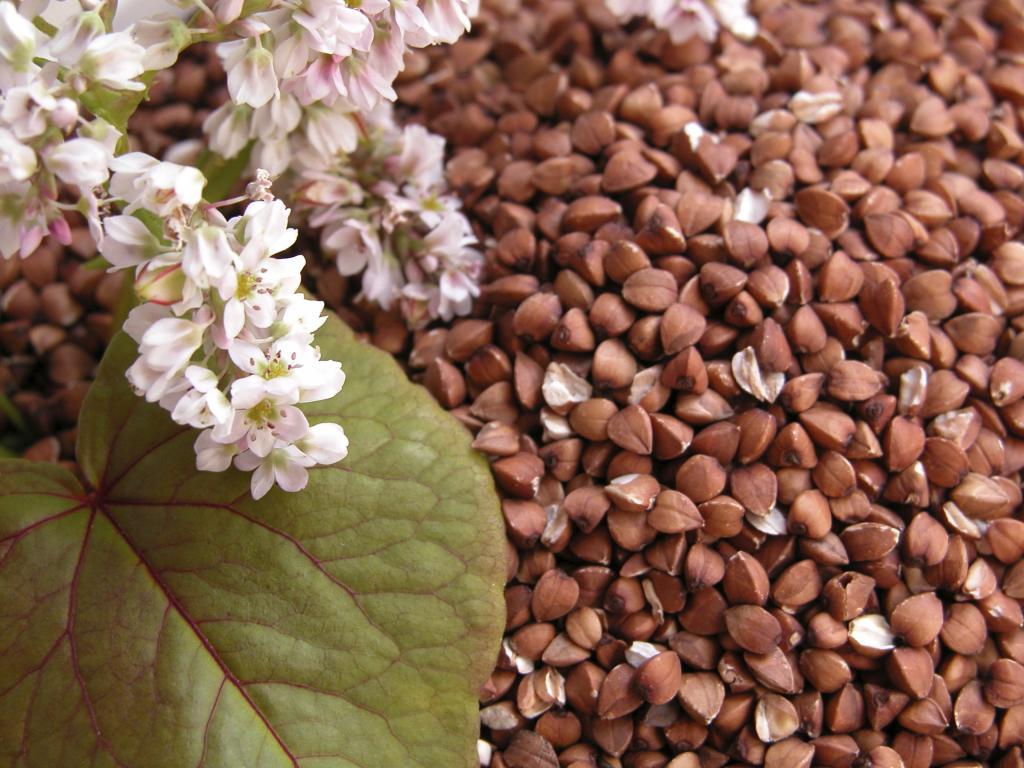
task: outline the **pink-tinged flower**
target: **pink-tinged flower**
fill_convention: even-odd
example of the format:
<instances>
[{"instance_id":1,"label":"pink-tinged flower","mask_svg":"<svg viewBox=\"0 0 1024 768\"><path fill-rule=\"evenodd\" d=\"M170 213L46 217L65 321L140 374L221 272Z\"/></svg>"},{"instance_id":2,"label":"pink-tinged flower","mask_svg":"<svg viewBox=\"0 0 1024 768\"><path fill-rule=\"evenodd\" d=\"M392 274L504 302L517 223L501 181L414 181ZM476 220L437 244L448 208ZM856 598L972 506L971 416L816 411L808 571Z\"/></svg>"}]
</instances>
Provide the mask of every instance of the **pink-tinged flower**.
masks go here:
<instances>
[{"instance_id":1,"label":"pink-tinged flower","mask_svg":"<svg viewBox=\"0 0 1024 768\"><path fill-rule=\"evenodd\" d=\"M366 60L353 56L345 60L340 67L342 80L345 84L347 100L359 110L372 110L382 99L393 101L398 97L392 86L394 75L389 76L377 69L373 60Z\"/></svg>"},{"instance_id":2,"label":"pink-tinged flower","mask_svg":"<svg viewBox=\"0 0 1024 768\"><path fill-rule=\"evenodd\" d=\"M183 301L186 289L186 278L179 263L162 267L148 266L139 273L135 281L135 293L144 301L165 305L171 305Z\"/></svg>"},{"instance_id":3,"label":"pink-tinged flower","mask_svg":"<svg viewBox=\"0 0 1024 768\"><path fill-rule=\"evenodd\" d=\"M365 51L369 50L374 38L373 26L365 13L336 0L305 0L306 11L299 10L293 13L292 18L303 30L307 46L320 53L347 57L354 50Z\"/></svg>"},{"instance_id":4,"label":"pink-tinged flower","mask_svg":"<svg viewBox=\"0 0 1024 768\"><path fill-rule=\"evenodd\" d=\"M408 48L401 30L393 24L382 20L376 27L373 45L370 51L366 56L366 65L370 67L381 81L391 84L404 67L404 58Z\"/></svg>"},{"instance_id":5,"label":"pink-tinged flower","mask_svg":"<svg viewBox=\"0 0 1024 768\"><path fill-rule=\"evenodd\" d=\"M339 273L346 276L354 275L366 269L371 260L379 259L382 249L380 241L367 222L349 219L324 229L321 239L323 247L336 255L336 263Z\"/></svg>"},{"instance_id":6,"label":"pink-tinged flower","mask_svg":"<svg viewBox=\"0 0 1024 768\"><path fill-rule=\"evenodd\" d=\"M218 51L224 58L224 65L227 72L227 82L229 93L235 103L246 104L254 108L262 106L271 100L278 91L278 82L274 69L273 54L258 44L251 44L247 39L220 44Z\"/></svg>"},{"instance_id":7,"label":"pink-tinged flower","mask_svg":"<svg viewBox=\"0 0 1024 768\"><path fill-rule=\"evenodd\" d=\"M330 105L334 103L339 97L347 97L347 88L342 76L340 64L345 58L326 55L316 56L303 73L289 80L287 85L295 94L301 103L306 104L322 101Z\"/></svg>"},{"instance_id":8,"label":"pink-tinged flower","mask_svg":"<svg viewBox=\"0 0 1024 768\"><path fill-rule=\"evenodd\" d=\"M696 36L712 42L717 35L718 25L714 15L704 0L653 0L649 15L656 26L667 31L672 42L678 44Z\"/></svg>"},{"instance_id":9,"label":"pink-tinged flower","mask_svg":"<svg viewBox=\"0 0 1024 768\"><path fill-rule=\"evenodd\" d=\"M456 213L450 213L442 217L438 225L423 238L423 245L424 253L448 261L459 261L467 247L471 245L475 240L464 216Z\"/></svg>"},{"instance_id":10,"label":"pink-tinged flower","mask_svg":"<svg viewBox=\"0 0 1024 768\"><path fill-rule=\"evenodd\" d=\"M308 472L306 468L315 464L314 460L304 454L294 445L281 445L262 457L251 451L247 451L235 457L235 466L242 471L253 471L251 482L251 495L257 500L263 497L277 483L284 491L295 492L302 490L308 484Z\"/></svg>"},{"instance_id":11,"label":"pink-tinged flower","mask_svg":"<svg viewBox=\"0 0 1024 768\"><path fill-rule=\"evenodd\" d=\"M457 315L466 315L471 311L474 298L479 295L480 289L476 282L465 273L456 269L447 269L441 276L439 282L440 303L438 309L438 314L447 322Z\"/></svg>"},{"instance_id":12,"label":"pink-tinged flower","mask_svg":"<svg viewBox=\"0 0 1024 768\"><path fill-rule=\"evenodd\" d=\"M437 32L432 26L415 0L391 0L391 18L392 26L397 27L407 45L418 48L431 45L437 37Z\"/></svg>"},{"instance_id":13,"label":"pink-tinged flower","mask_svg":"<svg viewBox=\"0 0 1024 768\"><path fill-rule=\"evenodd\" d=\"M275 71L280 80L287 80L300 74L306 67L313 53L307 44L303 28L293 21L291 13L281 10L269 12L266 16L273 29L274 46L273 50Z\"/></svg>"}]
</instances>

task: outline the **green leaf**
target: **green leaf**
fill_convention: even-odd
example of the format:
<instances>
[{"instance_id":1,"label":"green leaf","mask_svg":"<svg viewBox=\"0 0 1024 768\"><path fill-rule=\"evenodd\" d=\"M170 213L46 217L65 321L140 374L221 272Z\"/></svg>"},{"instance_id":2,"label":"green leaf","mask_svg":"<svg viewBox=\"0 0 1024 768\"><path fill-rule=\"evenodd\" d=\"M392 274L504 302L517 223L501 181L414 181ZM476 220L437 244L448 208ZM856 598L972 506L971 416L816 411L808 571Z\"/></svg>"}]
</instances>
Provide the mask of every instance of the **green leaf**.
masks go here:
<instances>
[{"instance_id":1,"label":"green leaf","mask_svg":"<svg viewBox=\"0 0 1024 768\"><path fill-rule=\"evenodd\" d=\"M498 504L486 464L470 450L468 434L420 388L409 383L390 357L359 342L333 317L317 337L325 356L343 360L349 377L341 396L306 409L312 421L334 419L345 425L352 453L337 466L313 469L308 489L293 495L275 489L258 503L248 496L248 477L238 472L200 473L194 469L193 431L174 425L163 411L132 395L122 373L135 354L132 342L121 333L109 349L83 411L79 456L89 491L60 467L0 460L0 765L249 768L298 765L304 768L471 768L476 765L477 690L491 668L501 635L504 546Z\"/></svg>"},{"instance_id":2,"label":"green leaf","mask_svg":"<svg viewBox=\"0 0 1024 768\"><path fill-rule=\"evenodd\" d=\"M227 158L206 149L200 156L197 166L207 179L208 183L204 190L204 197L211 202L218 202L228 196L234 186L241 178L248 164L253 146L253 142L249 142L237 155Z\"/></svg>"},{"instance_id":3,"label":"green leaf","mask_svg":"<svg viewBox=\"0 0 1024 768\"><path fill-rule=\"evenodd\" d=\"M147 96L148 92L148 86L152 78L151 73L147 72L141 77L147 86L145 90L136 91L120 90L113 90L100 85L95 85L80 95L80 100L90 113L105 120L122 133L126 131L128 120Z\"/></svg>"}]
</instances>

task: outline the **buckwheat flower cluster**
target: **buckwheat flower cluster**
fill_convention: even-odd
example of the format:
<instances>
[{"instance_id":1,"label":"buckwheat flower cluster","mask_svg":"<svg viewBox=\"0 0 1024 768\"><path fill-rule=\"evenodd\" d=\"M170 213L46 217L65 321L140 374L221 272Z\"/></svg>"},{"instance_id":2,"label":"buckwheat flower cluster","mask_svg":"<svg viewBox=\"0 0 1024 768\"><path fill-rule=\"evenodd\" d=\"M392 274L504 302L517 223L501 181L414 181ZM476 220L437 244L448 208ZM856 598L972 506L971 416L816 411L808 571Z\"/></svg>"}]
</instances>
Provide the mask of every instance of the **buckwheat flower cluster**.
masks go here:
<instances>
[{"instance_id":1,"label":"buckwheat flower cluster","mask_svg":"<svg viewBox=\"0 0 1024 768\"><path fill-rule=\"evenodd\" d=\"M70 240L70 229L64 218L67 210L77 210L87 217L94 235L99 235L99 210L103 196L101 187L109 177L108 165L120 134L107 121L84 114L81 105L100 90L110 94L142 90L144 47L136 43L129 32L108 33L98 10L83 9L53 35L46 35L35 26L26 4L18 6L8 0L0 0L0 254L7 259L18 253L24 258L34 251L44 237L50 234L66 245Z\"/></svg>"},{"instance_id":2,"label":"buckwheat flower cluster","mask_svg":"<svg viewBox=\"0 0 1024 768\"><path fill-rule=\"evenodd\" d=\"M214 11L221 23L234 22L229 29L236 38L222 43L216 48L224 64L231 101L212 113L206 126L213 150L227 157L237 154L250 141L257 140L255 161L275 174L284 171L290 160L288 136L304 121L307 125L327 117L342 116L354 111L366 111L397 97L392 85L402 66L407 49L456 41L470 26L470 19L477 11L479 0L295 0L272 0L267 9L234 21L244 6L239 2L222 2Z\"/></svg>"},{"instance_id":3,"label":"buckwheat flower cluster","mask_svg":"<svg viewBox=\"0 0 1024 768\"><path fill-rule=\"evenodd\" d=\"M607 7L624 23L638 17L646 17L656 28L665 30L674 44L680 44L695 36L708 41L715 41L720 26L724 27L733 34L742 39L752 39L757 33L756 20L748 13L748 0L605 0Z\"/></svg>"},{"instance_id":4,"label":"buckwheat flower cluster","mask_svg":"<svg viewBox=\"0 0 1024 768\"><path fill-rule=\"evenodd\" d=\"M360 297L387 309L397 305L409 326L416 329L436 318L451 320L454 316L468 314L478 293L483 264L482 254L472 246L477 242L468 220L461 212L458 198L448 192L444 177L444 139L415 124L398 128L386 104L360 121L361 132L352 151L332 147L331 139L315 132L297 136L295 154L298 176L292 180L294 201L312 228L319 229L322 248L334 260L341 275L362 275Z\"/></svg>"},{"instance_id":5,"label":"buckwheat flower cluster","mask_svg":"<svg viewBox=\"0 0 1024 768\"><path fill-rule=\"evenodd\" d=\"M304 257L274 258L294 245L298 233L287 226L290 211L270 194L268 177L263 173L247 192L250 200L241 215L228 219L201 198L206 180L197 169L159 161L139 152L114 158L109 191L124 204L121 213L104 219L105 236L99 250L115 269L134 268L137 292L146 302L131 311L124 328L138 344L139 356L126 373L137 393L169 411L174 422L202 430L195 443L198 469L221 472L232 465L251 474L251 495L258 500L275 484L287 491L299 491L307 484L309 466L336 463L346 455L348 442L342 427L329 423L311 426L297 405L327 399L341 391L345 377L339 362L323 360L312 336L325 320L322 302L308 300L298 292Z\"/></svg>"}]
</instances>

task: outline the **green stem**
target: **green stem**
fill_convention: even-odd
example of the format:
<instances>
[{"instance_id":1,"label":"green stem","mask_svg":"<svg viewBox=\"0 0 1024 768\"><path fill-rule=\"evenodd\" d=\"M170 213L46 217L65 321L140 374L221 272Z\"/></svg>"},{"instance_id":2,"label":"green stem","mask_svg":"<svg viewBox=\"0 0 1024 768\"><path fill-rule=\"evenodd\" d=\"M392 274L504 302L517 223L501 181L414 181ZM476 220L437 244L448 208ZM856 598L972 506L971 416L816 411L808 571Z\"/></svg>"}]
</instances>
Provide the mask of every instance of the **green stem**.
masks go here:
<instances>
[{"instance_id":1,"label":"green stem","mask_svg":"<svg viewBox=\"0 0 1024 768\"><path fill-rule=\"evenodd\" d=\"M132 278L132 272L126 270L122 272L122 283L114 309L113 324L112 328L116 331L122 328L127 317L132 308L136 306L138 302L138 297L136 293L134 281Z\"/></svg>"}]
</instances>

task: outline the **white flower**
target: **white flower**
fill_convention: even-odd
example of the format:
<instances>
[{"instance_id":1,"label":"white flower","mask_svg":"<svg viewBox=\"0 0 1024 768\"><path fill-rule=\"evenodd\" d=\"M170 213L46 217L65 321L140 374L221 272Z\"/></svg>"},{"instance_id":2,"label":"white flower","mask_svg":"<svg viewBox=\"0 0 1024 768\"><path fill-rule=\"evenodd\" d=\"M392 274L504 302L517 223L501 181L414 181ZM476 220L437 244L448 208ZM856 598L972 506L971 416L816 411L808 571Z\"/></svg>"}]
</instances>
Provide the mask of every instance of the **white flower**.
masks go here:
<instances>
[{"instance_id":1,"label":"white flower","mask_svg":"<svg viewBox=\"0 0 1024 768\"><path fill-rule=\"evenodd\" d=\"M180 51L187 47L191 41L191 33L185 23L175 17L164 17L136 21L128 30L134 41L145 49L145 62L148 70L161 70L169 68L176 62Z\"/></svg>"},{"instance_id":2,"label":"white flower","mask_svg":"<svg viewBox=\"0 0 1024 768\"><path fill-rule=\"evenodd\" d=\"M15 181L25 181L32 177L38 166L36 154L34 150L17 139L12 132L0 125L0 183Z\"/></svg>"},{"instance_id":3,"label":"white flower","mask_svg":"<svg viewBox=\"0 0 1024 768\"><path fill-rule=\"evenodd\" d=\"M197 457L196 465L199 470L204 471L221 472L226 470L232 465L232 460L239 451L238 447L234 444L228 444L220 443L213 439L212 429L207 429L200 434L195 442L194 447Z\"/></svg>"},{"instance_id":4,"label":"white flower","mask_svg":"<svg viewBox=\"0 0 1024 768\"><path fill-rule=\"evenodd\" d=\"M88 138L76 138L53 146L44 153L44 164L64 182L83 188L91 188L103 184L109 176L108 168L111 156L106 147L99 142Z\"/></svg>"},{"instance_id":5,"label":"white flower","mask_svg":"<svg viewBox=\"0 0 1024 768\"><path fill-rule=\"evenodd\" d=\"M297 290L305 261L302 256L279 259L271 258L274 254L289 248L297 238L297 231L287 227L289 211L280 200L251 202L243 217L229 221L229 226L242 230L243 246L228 265L219 281L219 293L225 304L223 314L223 338L217 338L217 343L224 347L241 332L246 320L258 329L267 329L277 318L277 296L293 294Z\"/></svg>"},{"instance_id":6,"label":"white flower","mask_svg":"<svg viewBox=\"0 0 1024 768\"><path fill-rule=\"evenodd\" d=\"M311 426L306 436L296 442L296 447L318 464L331 465L345 458L348 452L349 441L342 427L333 423L322 423Z\"/></svg>"},{"instance_id":7,"label":"white flower","mask_svg":"<svg viewBox=\"0 0 1024 768\"><path fill-rule=\"evenodd\" d=\"M166 369L156 368L140 357L126 370L126 377L137 394L145 397L147 401L164 403L165 398L169 398L176 403L176 396L184 392L188 387L188 383L179 369Z\"/></svg>"},{"instance_id":8,"label":"white flower","mask_svg":"<svg viewBox=\"0 0 1024 768\"><path fill-rule=\"evenodd\" d=\"M194 320L173 317L158 320L143 334L140 344L140 356L157 369L184 369L194 353L202 344L205 330L212 320L212 316L200 315Z\"/></svg>"},{"instance_id":9,"label":"white flower","mask_svg":"<svg viewBox=\"0 0 1024 768\"><path fill-rule=\"evenodd\" d=\"M228 89L234 103L246 104L252 107L260 107L267 103L278 91L278 82L273 65L273 53L257 45L250 45L248 41L233 41L221 44L218 49L225 57Z\"/></svg>"},{"instance_id":10,"label":"white flower","mask_svg":"<svg viewBox=\"0 0 1024 768\"><path fill-rule=\"evenodd\" d=\"M466 0L421 0L420 7L426 19L435 33L433 43L454 43L462 34L470 29L470 18L471 4Z\"/></svg>"},{"instance_id":11,"label":"white flower","mask_svg":"<svg viewBox=\"0 0 1024 768\"><path fill-rule=\"evenodd\" d=\"M64 23L49 45L49 54L64 66L69 67L75 66L91 43L106 32L105 24L99 14L94 12L79 13L71 20Z\"/></svg>"},{"instance_id":12,"label":"white flower","mask_svg":"<svg viewBox=\"0 0 1024 768\"><path fill-rule=\"evenodd\" d=\"M723 26L740 39L747 40L753 39L757 35L758 27L756 21L749 13L747 0L707 0L709 5Z\"/></svg>"},{"instance_id":13,"label":"white flower","mask_svg":"<svg viewBox=\"0 0 1024 768\"><path fill-rule=\"evenodd\" d=\"M354 121L348 114L315 104L306 109L305 135L310 144L325 157L332 157L342 153L352 152L358 144L358 130Z\"/></svg>"},{"instance_id":14,"label":"white flower","mask_svg":"<svg viewBox=\"0 0 1024 768\"><path fill-rule=\"evenodd\" d=\"M206 119L203 124L204 133L209 137L209 144L211 149L226 158L234 157L247 145L250 139L252 108L246 105L238 105L226 102L211 113Z\"/></svg>"},{"instance_id":15,"label":"white flower","mask_svg":"<svg viewBox=\"0 0 1024 768\"><path fill-rule=\"evenodd\" d=\"M265 139L256 143L255 149L251 160L256 166L267 170L276 175L281 174L288 170L292 159L291 145L286 137L270 140Z\"/></svg>"},{"instance_id":16,"label":"white flower","mask_svg":"<svg viewBox=\"0 0 1024 768\"><path fill-rule=\"evenodd\" d=\"M305 455L295 445L283 445L274 449L262 457L251 451L246 451L235 458L235 466L244 471L254 471L251 480L251 492L254 499L259 500L272 488L275 482L285 491L294 492L304 489L308 481L308 472L306 467L314 465L314 461Z\"/></svg>"},{"instance_id":17,"label":"white flower","mask_svg":"<svg viewBox=\"0 0 1024 768\"><path fill-rule=\"evenodd\" d=\"M402 135L402 149L398 158L399 172L408 179L408 183L424 189L436 187L444 181L444 161L445 141L442 137L432 133L420 125L409 125L404 128Z\"/></svg>"},{"instance_id":18,"label":"white flower","mask_svg":"<svg viewBox=\"0 0 1024 768\"><path fill-rule=\"evenodd\" d=\"M250 259L259 260L284 251L294 245L298 235L297 229L287 227L290 211L280 199L270 201L255 201L249 204L244 213L244 239L243 262Z\"/></svg>"},{"instance_id":19,"label":"white flower","mask_svg":"<svg viewBox=\"0 0 1024 768\"><path fill-rule=\"evenodd\" d=\"M219 442L232 443L243 441L246 447L258 457L266 457L279 440L289 443L299 439L305 435L308 430L308 422L305 416L299 409L292 405L275 403L270 397L263 399L248 407L239 403L232 386L232 406L235 410L233 419L225 425L214 426L213 438Z\"/></svg>"},{"instance_id":20,"label":"white flower","mask_svg":"<svg viewBox=\"0 0 1024 768\"><path fill-rule=\"evenodd\" d=\"M25 84L7 89L0 103L0 120L20 140L31 139L41 135L49 128L52 121L60 127L66 122L67 118L64 114L53 114L58 108L64 110L70 102L73 108L72 125L77 118L77 105L69 99L63 98L59 101L51 92L54 86L42 77L34 78Z\"/></svg>"},{"instance_id":21,"label":"white flower","mask_svg":"<svg viewBox=\"0 0 1024 768\"><path fill-rule=\"evenodd\" d=\"M341 391L346 378L338 361L321 361L316 349L291 336L276 340L266 354L254 344L236 340L228 352L238 368L253 375L238 379L232 385L232 399L242 408L268 397L278 403L313 402L331 398Z\"/></svg>"},{"instance_id":22,"label":"white flower","mask_svg":"<svg viewBox=\"0 0 1024 768\"><path fill-rule=\"evenodd\" d=\"M609 10L621 21L626 22L637 16L646 15L650 13L650 0L605 0L605 3Z\"/></svg>"},{"instance_id":23,"label":"white flower","mask_svg":"<svg viewBox=\"0 0 1024 768\"><path fill-rule=\"evenodd\" d=\"M220 287L220 295L225 302L224 311L224 333L227 340L234 339L242 330L247 321L257 329L268 329L277 319L277 293L290 294L297 289L305 260L301 255L284 259L261 258L257 251L243 252L242 257L256 257L240 261L237 269L227 274Z\"/></svg>"},{"instance_id":24,"label":"white flower","mask_svg":"<svg viewBox=\"0 0 1024 768\"><path fill-rule=\"evenodd\" d=\"M137 343L140 343L146 330L159 320L171 317L171 311L169 307L148 303L143 303L131 309L122 329Z\"/></svg>"},{"instance_id":25,"label":"white flower","mask_svg":"<svg viewBox=\"0 0 1024 768\"><path fill-rule=\"evenodd\" d=\"M147 51L133 41L127 32L116 32L103 35L93 40L88 46L79 63L79 68L83 74L105 86L117 90L144 90L146 85L136 80L146 70L142 63Z\"/></svg>"},{"instance_id":26,"label":"white flower","mask_svg":"<svg viewBox=\"0 0 1024 768\"><path fill-rule=\"evenodd\" d=\"M32 61L41 35L27 18L21 16L13 3L4 0L0 5L0 58L16 72L25 72L33 66Z\"/></svg>"},{"instance_id":27,"label":"white flower","mask_svg":"<svg viewBox=\"0 0 1024 768\"><path fill-rule=\"evenodd\" d=\"M190 365L185 369L184 377L194 387L184 395L175 406L171 414L173 420L177 423L202 428L226 423L233 417L234 411L230 402L219 388L219 379L214 372L202 366Z\"/></svg>"},{"instance_id":28,"label":"white flower","mask_svg":"<svg viewBox=\"0 0 1024 768\"><path fill-rule=\"evenodd\" d=\"M281 336L285 331L289 335L302 335L311 337L326 321L326 316L322 314L324 309L324 302L306 299L299 293L284 296L278 303L279 309L279 316L276 325L281 327L283 333L274 333Z\"/></svg>"},{"instance_id":29,"label":"white flower","mask_svg":"<svg viewBox=\"0 0 1024 768\"><path fill-rule=\"evenodd\" d=\"M371 302L375 302L385 309L389 309L393 302L399 298L401 287L404 281L402 275L401 267L397 260L382 253L378 253L372 256L362 277L362 286L361 295Z\"/></svg>"},{"instance_id":30,"label":"white flower","mask_svg":"<svg viewBox=\"0 0 1024 768\"><path fill-rule=\"evenodd\" d=\"M208 288L222 279L231 267L235 254L222 227L206 225L192 230L185 243L181 262L184 274L200 288Z\"/></svg>"},{"instance_id":31,"label":"white flower","mask_svg":"<svg viewBox=\"0 0 1024 768\"><path fill-rule=\"evenodd\" d=\"M160 161L144 153L133 152L113 158L110 165L114 173L110 183L111 193L128 204L125 210L128 214L140 208L144 208L160 216L168 216L181 206L194 207L201 201L206 179L198 169Z\"/></svg>"},{"instance_id":32,"label":"white flower","mask_svg":"<svg viewBox=\"0 0 1024 768\"><path fill-rule=\"evenodd\" d=\"M149 230L142 221L132 215L117 215L108 217L103 222L105 236L99 247L100 252L114 269L137 266L157 255L161 250L159 241Z\"/></svg>"},{"instance_id":33,"label":"white flower","mask_svg":"<svg viewBox=\"0 0 1024 768\"><path fill-rule=\"evenodd\" d=\"M278 92L270 101L253 112L251 126L251 135L265 141L277 141L286 140L297 127L302 119L303 111L301 106L292 94L285 92Z\"/></svg>"},{"instance_id":34,"label":"white flower","mask_svg":"<svg viewBox=\"0 0 1024 768\"><path fill-rule=\"evenodd\" d=\"M217 0L212 5L217 20L223 25L228 25L235 21L240 15L244 5L244 0Z\"/></svg>"},{"instance_id":35,"label":"white flower","mask_svg":"<svg viewBox=\"0 0 1024 768\"><path fill-rule=\"evenodd\" d=\"M306 68L312 53L306 41L306 36L302 27L293 21L292 14L285 12L272 12L267 15L276 18L277 23L274 25L273 34L275 46L273 51L275 72L281 80L293 78L298 75Z\"/></svg>"}]
</instances>

